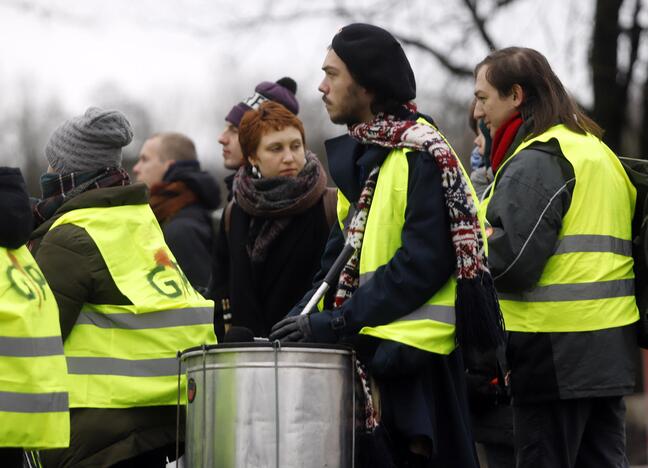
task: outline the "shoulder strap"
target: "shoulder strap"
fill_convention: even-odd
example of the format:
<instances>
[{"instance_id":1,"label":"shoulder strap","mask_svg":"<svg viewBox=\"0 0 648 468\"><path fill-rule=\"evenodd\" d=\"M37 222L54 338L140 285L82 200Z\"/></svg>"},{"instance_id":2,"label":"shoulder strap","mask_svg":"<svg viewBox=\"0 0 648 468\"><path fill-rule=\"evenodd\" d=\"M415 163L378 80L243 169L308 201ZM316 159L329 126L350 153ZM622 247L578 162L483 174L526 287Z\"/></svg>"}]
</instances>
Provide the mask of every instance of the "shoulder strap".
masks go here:
<instances>
[{"instance_id":1,"label":"shoulder strap","mask_svg":"<svg viewBox=\"0 0 648 468\"><path fill-rule=\"evenodd\" d=\"M328 186L323 196L323 201L326 220L330 229L337 220L337 189Z\"/></svg>"},{"instance_id":2,"label":"shoulder strap","mask_svg":"<svg viewBox=\"0 0 648 468\"><path fill-rule=\"evenodd\" d=\"M229 234L231 222L231 215L232 209L234 202L233 200L230 200L227 205L225 209L224 216L224 227L226 236L229 237Z\"/></svg>"}]
</instances>

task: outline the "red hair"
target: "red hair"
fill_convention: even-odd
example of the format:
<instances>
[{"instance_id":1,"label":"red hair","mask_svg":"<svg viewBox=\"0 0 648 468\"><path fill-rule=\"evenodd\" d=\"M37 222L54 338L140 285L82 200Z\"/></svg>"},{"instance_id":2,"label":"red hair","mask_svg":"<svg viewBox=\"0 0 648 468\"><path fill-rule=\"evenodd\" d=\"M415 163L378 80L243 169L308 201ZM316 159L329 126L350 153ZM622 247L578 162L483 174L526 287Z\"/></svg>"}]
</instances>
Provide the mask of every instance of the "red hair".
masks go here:
<instances>
[{"instance_id":1,"label":"red hair","mask_svg":"<svg viewBox=\"0 0 648 468\"><path fill-rule=\"evenodd\" d=\"M282 105L272 101L266 101L256 110L250 110L245 113L239 125L239 141L244 158L248 161L249 157L255 155L261 140L264 135L273 131L280 131L288 127L293 127L299 130L302 138L302 142L305 143L305 134L303 124L299 118Z\"/></svg>"}]
</instances>

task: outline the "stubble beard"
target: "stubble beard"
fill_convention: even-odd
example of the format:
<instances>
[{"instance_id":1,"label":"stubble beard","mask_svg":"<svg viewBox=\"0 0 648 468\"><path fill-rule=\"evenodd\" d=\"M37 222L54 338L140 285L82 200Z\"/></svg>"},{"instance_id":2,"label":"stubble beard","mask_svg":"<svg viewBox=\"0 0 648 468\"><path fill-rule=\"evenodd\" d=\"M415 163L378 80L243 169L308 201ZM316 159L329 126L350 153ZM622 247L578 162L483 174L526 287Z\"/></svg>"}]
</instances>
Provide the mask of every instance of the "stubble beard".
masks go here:
<instances>
[{"instance_id":1,"label":"stubble beard","mask_svg":"<svg viewBox=\"0 0 648 468\"><path fill-rule=\"evenodd\" d=\"M359 90L353 86L349 86L346 91L345 96L340 101L341 103L340 108L337 114L333 114L327 109L331 122L335 124L351 126L360 122L361 120L360 116L361 114L359 94Z\"/></svg>"}]
</instances>

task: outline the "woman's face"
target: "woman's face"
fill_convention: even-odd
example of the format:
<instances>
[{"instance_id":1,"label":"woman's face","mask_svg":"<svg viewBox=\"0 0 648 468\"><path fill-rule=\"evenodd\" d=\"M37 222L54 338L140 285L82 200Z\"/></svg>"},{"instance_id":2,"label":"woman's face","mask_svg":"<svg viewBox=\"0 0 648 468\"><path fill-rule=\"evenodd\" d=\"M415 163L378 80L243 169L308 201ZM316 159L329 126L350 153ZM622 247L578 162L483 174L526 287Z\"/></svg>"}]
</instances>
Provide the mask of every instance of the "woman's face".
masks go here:
<instances>
[{"instance_id":1,"label":"woman's face","mask_svg":"<svg viewBox=\"0 0 648 468\"><path fill-rule=\"evenodd\" d=\"M486 143L485 138L483 134L479 125L477 125L477 134L473 142L476 147L477 147L479 152L482 156L484 155Z\"/></svg>"},{"instance_id":2,"label":"woman's face","mask_svg":"<svg viewBox=\"0 0 648 468\"><path fill-rule=\"evenodd\" d=\"M272 131L263 135L260 141L255 154L249 157L250 163L257 166L261 174L264 178L268 178L280 176L289 177L295 177L303 168L305 164L305 152L304 143L300 131L294 127L287 127L278 131Z\"/></svg>"}]
</instances>

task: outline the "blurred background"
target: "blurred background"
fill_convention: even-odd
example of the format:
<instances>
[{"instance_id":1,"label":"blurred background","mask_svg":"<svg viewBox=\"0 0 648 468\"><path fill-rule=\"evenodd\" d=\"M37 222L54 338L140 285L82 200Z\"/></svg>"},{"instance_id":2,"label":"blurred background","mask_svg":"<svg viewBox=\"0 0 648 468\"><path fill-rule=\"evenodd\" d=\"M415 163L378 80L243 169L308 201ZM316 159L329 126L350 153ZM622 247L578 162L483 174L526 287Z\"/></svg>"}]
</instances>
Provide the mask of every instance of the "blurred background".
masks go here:
<instances>
[{"instance_id":1,"label":"blurred background","mask_svg":"<svg viewBox=\"0 0 648 468\"><path fill-rule=\"evenodd\" d=\"M605 140L619 155L648 158L648 0L249 0L245 1L223 0L110 0L0 0L0 164L22 167L31 195L40 196L39 177L46 168L43 148L52 130L66 118L83 113L90 104L123 110L135 128L135 139L125 152L125 167L132 168L143 141L154 131L180 131L195 139L202 165L220 179L225 176L218 137L224 125L224 117L232 106L251 94L260 81L274 81L286 75L295 79L308 145L324 159L323 141L346 130L329 122L317 88L322 76L321 65L332 36L344 24L360 21L381 25L396 35L404 45L416 74L419 109L432 116L460 155L467 157L473 144L467 120L473 89L472 68L492 49L513 45L532 47L543 53L574 97L606 131ZM629 401L629 452L634 464L646 464L646 404L641 394Z\"/></svg>"},{"instance_id":2,"label":"blurred background","mask_svg":"<svg viewBox=\"0 0 648 468\"><path fill-rule=\"evenodd\" d=\"M288 76L295 78L309 145L319 154L323 153L322 140L346 130L329 123L317 89L322 73L320 67L331 38L342 25L356 21L371 22L389 29L403 42L417 77L419 108L433 117L461 155L469 153L471 136L467 127L467 109L472 97L472 67L492 49L512 45L533 47L545 54L563 82L584 108L605 128L608 145L625 156L648 156L648 123L648 0L310 0L306 2L294 0L186 0L182 1L152 0L98 2L94 0L0 0L0 163L21 166L32 190L38 192L38 177L44 168L43 147L52 130L66 118L82 113L90 104L121 109L135 126L136 137L125 153L127 166L133 162L143 141L151 132L173 130L186 133L196 141L202 163L210 171L223 176L218 136L230 107L251 94L257 82Z\"/></svg>"}]
</instances>

